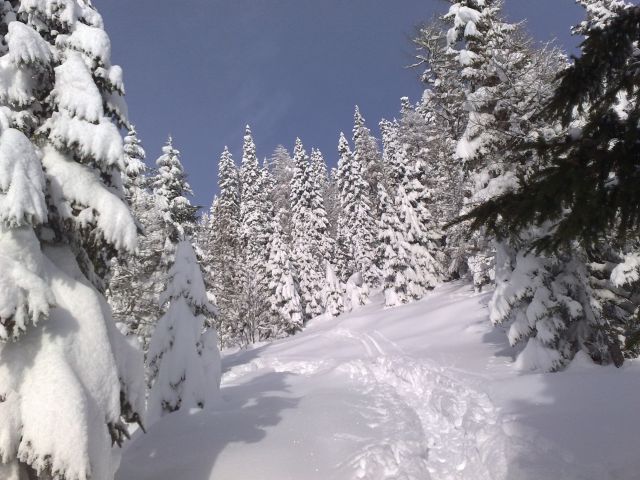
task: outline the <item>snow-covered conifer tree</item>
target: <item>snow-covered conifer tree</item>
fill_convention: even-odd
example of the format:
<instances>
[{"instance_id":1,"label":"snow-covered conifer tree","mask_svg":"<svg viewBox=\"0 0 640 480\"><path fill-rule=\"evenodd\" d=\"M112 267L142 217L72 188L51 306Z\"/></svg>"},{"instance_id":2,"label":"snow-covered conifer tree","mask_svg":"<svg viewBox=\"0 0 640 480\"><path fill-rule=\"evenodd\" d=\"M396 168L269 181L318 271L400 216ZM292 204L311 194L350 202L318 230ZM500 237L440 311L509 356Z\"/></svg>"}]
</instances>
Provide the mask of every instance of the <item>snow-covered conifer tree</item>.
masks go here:
<instances>
[{"instance_id":1,"label":"snow-covered conifer tree","mask_svg":"<svg viewBox=\"0 0 640 480\"><path fill-rule=\"evenodd\" d=\"M384 119L380 123L380 129L382 136L382 142L383 148L382 152L383 172L383 185L385 190L377 192L388 195L389 191L394 192L400 185L405 173L405 165L400 154L401 150L399 130L399 126L397 121L392 122L388 120ZM385 203L387 199L380 199L380 214L382 215L386 207Z\"/></svg>"},{"instance_id":2,"label":"snow-covered conifer tree","mask_svg":"<svg viewBox=\"0 0 640 480\"><path fill-rule=\"evenodd\" d=\"M146 154L137 135L136 129L132 125L124 141L124 156L125 168L123 176L123 184L127 200L132 204L132 198L135 194L137 188L143 188L144 174L146 170L145 162Z\"/></svg>"},{"instance_id":3,"label":"snow-covered conifer tree","mask_svg":"<svg viewBox=\"0 0 640 480\"><path fill-rule=\"evenodd\" d=\"M161 313L158 303L158 297L165 282L165 267L162 263L166 237L162 211L157 196L147 188L148 177L143 175L145 153L135 131L131 129L124 143L124 155L126 170L123 177L127 200L143 234L139 236L137 248L134 254L121 257L113 265L107 292L108 299L113 311L113 317L123 327L125 332L136 336L140 341L145 352L154 326Z\"/></svg>"},{"instance_id":4,"label":"snow-covered conifer tree","mask_svg":"<svg viewBox=\"0 0 640 480\"><path fill-rule=\"evenodd\" d=\"M354 148L353 153L354 157L362 170L362 175L369 188L368 192L370 203L376 214L376 219L378 215L378 201L377 197L378 191L377 185L383 180L383 173L382 156L379 150L377 141L373 136L367 126L358 106L356 106L354 114L353 141ZM373 232L374 237L378 232Z\"/></svg>"},{"instance_id":5,"label":"snow-covered conifer tree","mask_svg":"<svg viewBox=\"0 0 640 480\"><path fill-rule=\"evenodd\" d=\"M328 172L327 166L322 152L318 149L312 149L310 160L310 174L315 186L314 190L316 198L315 202L316 206L317 214L323 218L322 223L327 225L322 230L322 242L327 244L322 246L322 253L327 259L333 255L335 234L339 212L339 203L337 199L337 193L334 181Z\"/></svg>"},{"instance_id":6,"label":"snow-covered conifer tree","mask_svg":"<svg viewBox=\"0 0 640 480\"><path fill-rule=\"evenodd\" d=\"M162 155L156 160L157 170L150 182L154 193L158 198L159 206L163 214L163 219L166 225L168 242L174 245L181 240L192 234L195 226L197 207L192 206L188 198L193 193L187 181L187 177L180 159L180 153L173 145L173 139L169 137L166 144L162 149ZM169 248L169 256L171 248Z\"/></svg>"},{"instance_id":7,"label":"snow-covered conifer tree","mask_svg":"<svg viewBox=\"0 0 640 480\"><path fill-rule=\"evenodd\" d=\"M467 112L466 128L456 146L456 157L463 163L468 202L472 204L509 186L509 177L502 174L500 156L495 154L504 146L505 137L499 133L504 130L499 120L510 116L508 102L499 100L504 97L505 88L509 88L508 79L521 68L526 56L522 52L514 51L512 43L515 26L504 22L500 17L502 0L459 0L452 5L447 16L452 25L447 34L449 46L455 47L463 43L455 54L462 68L461 75L466 84L465 105ZM494 264L495 246L485 235L476 234L469 245L468 266L477 290L493 283L495 272ZM497 177L502 177L500 182L493 181Z\"/></svg>"},{"instance_id":8,"label":"snow-covered conifer tree","mask_svg":"<svg viewBox=\"0 0 640 480\"><path fill-rule=\"evenodd\" d=\"M160 298L160 303L167 306L166 312L159 320L150 343L148 358L150 373L150 389L148 419L149 423L153 423L163 416L180 409L202 408L214 400L219 386L219 366L210 365L215 357L209 350L215 346L209 337L203 336L206 317L213 315L214 306L210 304L198 262L193 248L189 241L183 240L178 243L166 288Z\"/></svg>"},{"instance_id":9,"label":"snow-covered conifer tree","mask_svg":"<svg viewBox=\"0 0 640 480\"><path fill-rule=\"evenodd\" d=\"M121 178L125 168L122 139L117 127L127 125L121 68L111 65L109 40L98 12L87 2L80 1L4 2L0 10L0 26L3 36L0 52L0 322L0 479L34 479L113 480L115 472L111 445L121 444L127 433L123 421L138 420L144 407L141 357L116 329L106 302L99 290L104 289L112 257L125 252L132 253L136 246L137 228L123 197Z\"/></svg>"},{"instance_id":10,"label":"snow-covered conifer tree","mask_svg":"<svg viewBox=\"0 0 640 480\"><path fill-rule=\"evenodd\" d=\"M330 262L326 262L326 276L322 294L325 314L330 317L334 317L339 315L346 310L344 304L345 298L345 286L338 278L336 274L335 269Z\"/></svg>"},{"instance_id":11,"label":"snow-covered conifer tree","mask_svg":"<svg viewBox=\"0 0 640 480\"><path fill-rule=\"evenodd\" d=\"M203 235L209 239L202 244L208 249L211 260L212 283L214 290L219 311L217 319L217 324L221 342L223 346L233 346L240 340L242 327L240 315L240 299L242 275L242 261L240 194L239 176L237 167L229 150L225 147L218 164L218 184L219 192L211 208L209 225Z\"/></svg>"},{"instance_id":12,"label":"snow-covered conifer tree","mask_svg":"<svg viewBox=\"0 0 640 480\"><path fill-rule=\"evenodd\" d=\"M241 199L240 203L241 217L242 263L242 282L240 294L240 315L243 325L243 338L246 343L253 343L261 340L260 332L265 329L269 319L268 282L267 273L265 268L269 253L271 197L272 186L268 171L261 171L256 153L256 149L249 125L245 131L243 149L243 156L240 171L240 185Z\"/></svg>"},{"instance_id":13,"label":"snow-covered conifer tree","mask_svg":"<svg viewBox=\"0 0 640 480\"><path fill-rule=\"evenodd\" d=\"M464 206L466 198L464 164L455 155L458 139L462 137L467 124L468 114L465 110L467 83L462 74L464 68L453 53L447 38L447 23L444 18L437 20L420 28L414 40L417 50L416 65L425 67L421 74L426 88L412 115L414 121L407 122L419 127L413 135L424 145L428 147L427 156L430 167L430 211L433 217L438 219L440 225L448 224L457 218ZM447 228L443 240L442 250L446 258L445 279L454 279L466 275L468 271L467 259L469 252L467 237L464 225L456 224Z\"/></svg>"},{"instance_id":14,"label":"snow-covered conifer tree","mask_svg":"<svg viewBox=\"0 0 640 480\"><path fill-rule=\"evenodd\" d=\"M262 190L262 174L256 153L256 147L252 137L251 129L248 125L245 131L243 149L243 154L240 171L241 211L241 235L245 252L251 270L263 259L264 248L262 231L265 227L261 214Z\"/></svg>"},{"instance_id":15,"label":"snow-covered conifer tree","mask_svg":"<svg viewBox=\"0 0 640 480\"><path fill-rule=\"evenodd\" d=\"M381 205L382 211L379 227L379 237L381 252L382 287L385 297L385 306L392 307L407 303L414 299L409 292L409 283L415 281L416 275L412 267L408 252L409 247L405 238L405 229L400 219L393 199L389 197L386 189L383 184L379 184Z\"/></svg>"},{"instance_id":16,"label":"snow-covered conifer tree","mask_svg":"<svg viewBox=\"0 0 640 480\"><path fill-rule=\"evenodd\" d=\"M379 279L379 270L375 264L376 254L375 234L377 227L373 209L371 205L369 193L369 186L363 174L363 169L358 160L352 153L345 135L341 133L338 147L340 156L336 178L340 201L340 212L337 236L337 261L338 275L345 280L355 273L360 273L368 285L376 285Z\"/></svg>"},{"instance_id":17,"label":"snow-covered conifer tree","mask_svg":"<svg viewBox=\"0 0 640 480\"><path fill-rule=\"evenodd\" d=\"M301 298L306 320L323 312L320 295L324 277L324 262L327 258L330 251L327 221L319 185L314 180L310 163L301 140L297 138L294 151L294 172L291 185L292 239L292 259L299 279Z\"/></svg>"},{"instance_id":18,"label":"snow-covered conifer tree","mask_svg":"<svg viewBox=\"0 0 640 480\"><path fill-rule=\"evenodd\" d=\"M401 119L399 132L401 148L396 154L398 163L402 165L403 175L394 200L400 219L404 226L404 239L407 243L412 266L416 275L414 288L410 289L415 298L421 298L425 291L434 287L443 278L444 268L443 235L440 222L436 217L436 191L441 180L436 159L432 154L429 132L430 118L418 112L410 105L406 105Z\"/></svg>"},{"instance_id":19,"label":"snow-covered conifer tree","mask_svg":"<svg viewBox=\"0 0 640 480\"><path fill-rule=\"evenodd\" d=\"M291 214L290 210L291 182L294 169L293 160L285 147L279 145L274 151L269 161L270 170L273 176L274 186L272 194L272 203L275 212L279 212L285 238L290 239L291 233Z\"/></svg>"},{"instance_id":20,"label":"snow-covered conifer tree","mask_svg":"<svg viewBox=\"0 0 640 480\"><path fill-rule=\"evenodd\" d=\"M609 132L625 131L626 127L610 127L609 121L624 123L630 117L621 104L616 93L608 92L605 97L614 100L615 105L601 100L602 85L621 85L614 80L620 71L602 65L612 60L611 52L625 52L609 44L598 54L587 31L595 27L595 39L629 45L629 36L621 32L621 24L611 28L609 35L602 35L602 30L625 10L606 11L614 2L586 2L595 7L594 16L582 25L587 38L583 46L586 50L575 65L564 69L556 85L555 73L563 63L548 52L539 52L528 59L527 68L520 72L521 107L542 124L527 125L528 137L513 149L512 165L526 165L535 175L523 175L511 182L511 187L483 200L472 215L478 218L475 225L483 224L508 237L498 248L497 288L490 306L492 320L499 323L509 322L510 341L527 343L518 360L524 369L558 370L567 365L578 351L585 351L597 362L622 364L626 335L634 331L637 297L612 283L613 267L620 257L611 227L616 224L608 216L617 210L598 194L599 187L617 199L624 198L623 212L629 209L629 198L612 193L629 178L607 170L607 165L615 165L631 151L629 158L637 158L634 142L613 140ZM532 109L531 91L537 95L539 112ZM628 61L623 55L612 57L623 65ZM616 161L598 163L611 154ZM621 66L622 76L626 78L627 66ZM594 127L604 120L606 128ZM633 121L632 130L637 131L637 123ZM596 178L607 180L600 184Z\"/></svg>"},{"instance_id":21,"label":"snow-covered conifer tree","mask_svg":"<svg viewBox=\"0 0 640 480\"><path fill-rule=\"evenodd\" d=\"M297 282L295 278L293 268L290 261L291 253L284 239L284 235L280 215L284 212L280 211L273 220L273 234L271 240L268 268L270 281L269 286L271 292L270 301L272 318L263 334L264 338L278 338L295 333L303 327L303 314Z\"/></svg>"}]
</instances>

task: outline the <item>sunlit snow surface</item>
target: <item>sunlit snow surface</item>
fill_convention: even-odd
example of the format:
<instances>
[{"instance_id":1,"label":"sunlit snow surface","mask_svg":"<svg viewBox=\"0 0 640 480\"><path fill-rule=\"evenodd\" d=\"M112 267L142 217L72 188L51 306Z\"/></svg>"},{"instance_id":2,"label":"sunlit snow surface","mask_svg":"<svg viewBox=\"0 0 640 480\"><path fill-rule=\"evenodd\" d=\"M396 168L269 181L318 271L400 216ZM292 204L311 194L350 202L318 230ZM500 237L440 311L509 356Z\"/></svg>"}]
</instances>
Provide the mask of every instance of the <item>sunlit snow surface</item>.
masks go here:
<instances>
[{"instance_id":1,"label":"sunlit snow surface","mask_svg":"<svg viewBox=\"0 0 640 480\"><path fill-rule=\"evenodd\" d=\"M336 319L316 318L303 333L276 343L241 352L228 352L223 361L222 401L212 410L172 414L153 426L148 434L137 436L125 452L117 480L299 480L364 479L591 480L636 478L640 467L637 443L640 422L636 413L640 396L640 363L629 363L622 369L596 367L579 357L566 373L556 374L522 374L515 369L505 333L490 326L486 306L490 296L474 294L468 285L452 284L441 287L417 304L385 310L379 295L372 304Z\"/></svg>"}]
</instances>

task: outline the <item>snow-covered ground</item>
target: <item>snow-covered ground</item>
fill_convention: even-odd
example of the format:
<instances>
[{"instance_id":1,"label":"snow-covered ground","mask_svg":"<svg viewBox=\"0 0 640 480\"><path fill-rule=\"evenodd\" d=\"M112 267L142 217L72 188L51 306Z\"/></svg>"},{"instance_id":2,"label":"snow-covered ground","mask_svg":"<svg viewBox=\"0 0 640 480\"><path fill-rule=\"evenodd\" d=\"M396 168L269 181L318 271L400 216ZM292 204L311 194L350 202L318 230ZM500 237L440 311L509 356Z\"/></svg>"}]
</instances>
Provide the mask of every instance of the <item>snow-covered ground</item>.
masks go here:
<instances>
[{"instance_id":1,"label":"snow-covered ground","mask_svg":"<svg viewBox=\"0 0 640 480\"><path fill-rule=\"evenodd\" d=\"M213 409L172 414L151 427L147 435L137 435L124 454L118 480L331 480L361 479L592 480L640 478L639 432L640 362L630 362L621 369L597 367L578 357L566 373L555 374L523 374L515 369L505 333L489 326L487 309L488 294L474 294L468 285L457 283L440 287L421 302L394 309L383 310L381 298L376 297L371 305L336 319L317 318L302 333L283 341L225 355L221 399Z\"/></svg>"}]
</instances>

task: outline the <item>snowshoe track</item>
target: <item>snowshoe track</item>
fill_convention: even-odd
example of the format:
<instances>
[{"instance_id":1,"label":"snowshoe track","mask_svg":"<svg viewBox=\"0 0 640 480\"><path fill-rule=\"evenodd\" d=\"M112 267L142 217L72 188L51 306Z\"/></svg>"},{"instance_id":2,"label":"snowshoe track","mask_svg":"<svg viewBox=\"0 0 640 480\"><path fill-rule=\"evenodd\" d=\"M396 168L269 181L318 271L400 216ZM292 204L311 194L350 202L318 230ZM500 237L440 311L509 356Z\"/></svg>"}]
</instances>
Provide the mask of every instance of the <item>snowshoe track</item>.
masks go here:
<instances>
[{"instance_id":1,"label":"snowshoe track","mask_svg":"<svg viewBox=\"0 0 640 480\"><path fill-rule=\"evenodd\" d=\"M436 480L462 479L491 480L502 478L506 475L506 461L504 453L508 436L501 426L498 413L486 394L448 374L443 368L403 355L397 345L378 331L363 334L341 328L331 333L360 341L369 358L350 362L337 367L337 371L348 375L363 388L366 396L370 397L373 406L384 405L377 411L372 408L364 413L375 422L385 425L385 418L404 419L391 433L394 439L366 446L361 452L349 461L355 470L354 478L395 480L432 478Z\"/></svg>"}]
</instances>

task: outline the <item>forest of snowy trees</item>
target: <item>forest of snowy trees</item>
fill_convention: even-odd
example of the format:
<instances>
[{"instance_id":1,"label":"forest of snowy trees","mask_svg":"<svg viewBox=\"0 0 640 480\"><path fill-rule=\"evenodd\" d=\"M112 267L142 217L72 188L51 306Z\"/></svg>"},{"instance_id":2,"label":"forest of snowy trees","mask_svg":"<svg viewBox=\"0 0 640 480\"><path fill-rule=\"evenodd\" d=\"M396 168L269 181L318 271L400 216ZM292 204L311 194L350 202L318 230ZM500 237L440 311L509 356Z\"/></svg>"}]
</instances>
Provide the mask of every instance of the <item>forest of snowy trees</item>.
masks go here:
<instances>
[{"instance_id":1,"label":"forest of snowy trees","mask_svg":"<svg viewBox=\"0 0 640 480\"><path fill-rule=\"evenodd\" d=\"M579 57L573 58L552 45L537 45L522 26L505 21L500 0L454 0L446 14L418 28L414 41L424 93L419 100L399 99L397 117L371 124L355 106L352 131L336 134L334 152L322 152L296 139L289 149L281 146L264 159L259 158L249 125L244 132L241 159L225 147L218 160L217 194L207 212L199 216L178 150L170 137L151 167L126 109L122 70L110 61L110 43L100 16L88 0L15 0L0 2L0 446L0 479L110 480L115 474L111 445L123 443L132 422L147 425L180 408L203 407L216 397L220 380L220 349L246 346L296 334L315 316L333 317L367 304L373 292L383 292L387 308L417 301L442 282L469 278L477 291L494 291L489 305L490 322L505 327L511 345L522 345L517 361L524 370L561 371L582 351L597 363L618 365L640 353L640 142L639 7L620 0L579 0L587 17L574 31L584 37Z\"/></svg>"}]
</instances>

